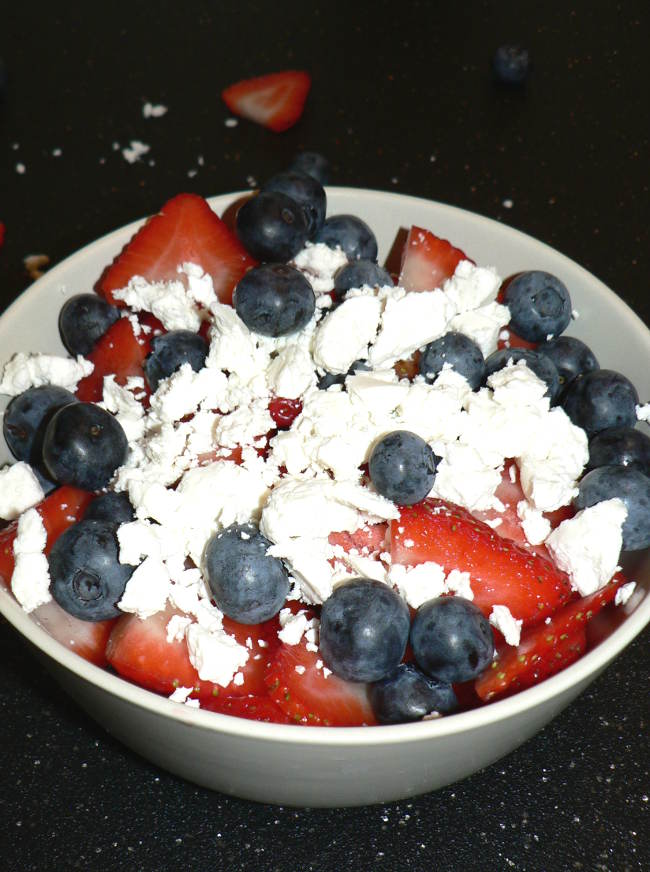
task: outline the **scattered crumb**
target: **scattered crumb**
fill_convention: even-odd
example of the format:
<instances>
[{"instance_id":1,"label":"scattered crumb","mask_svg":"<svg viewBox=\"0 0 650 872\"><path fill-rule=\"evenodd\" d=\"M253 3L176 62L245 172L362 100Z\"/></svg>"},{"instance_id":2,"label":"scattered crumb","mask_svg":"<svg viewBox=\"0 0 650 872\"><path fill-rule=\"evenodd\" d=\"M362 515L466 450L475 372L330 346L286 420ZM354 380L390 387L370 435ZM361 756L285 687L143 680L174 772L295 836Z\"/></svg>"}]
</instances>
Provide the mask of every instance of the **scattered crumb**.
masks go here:
<instances>
[{"instance_id":1,"label":"scattered crumb","mask_svg":"<svg viewBox=\"0 0 650 872\"><path fill-rule=\"evenodd\" d=\"M511 209L514 205L514 201L509 198L507 198L502 201L502 206L507 209Z\"/></svg>"},{"instance_id":2,"label":"scattered crumb","mask_svg":"<svg viewBox=\"0 0 650 872\"><path fill-rule=\"evenodd\" d=\"M250 175L246 177L246 182L249 186L249 187L253 188L257 187L258 183L255 177L251 175Z\"/></svg>"},{"instance_id":3,"label":"scattered crumb","mask_svg":"<svg viewBox=\"0 0 650 872\"><path fill-rule=\"evenodd\" d=\"M57 147L53 149L51 153L53 157L60 157L62 154L62 149Z\"/></svg>"},{"instance_id":4,"label":"scattered crumb","mask_svg":"<svg viewBox=\"0 0 650 872\"><path fill-rule=\"evenodd\" d=\"M195 169L191 169L187 171L187 176L190 178L194 178L197 174L198 171Z\"/></svg>"},{"instance_id":5,"label":"scattered crumb","mask_svg":"<svg viewBox=\"0 0 650 872\"><path fill-rule=\"evenodd\" d=\"M226 127L231 128L238 126L239 121L235 118L230 117L225 119L224 123Z\"/></svg>"},{"instance_id":6,"label":"scattered crumb","mask_svg":"<svg viewBox=\"0 0 650 872\"><path fill-rule=\"evenodd\" d=\"M24 174L26 171L26 167L24 163L20 162L15 164L15 171L19 174Z\"/></svg>"},{"instance_id":7,"label":"scattered crumb","mask_svg":"<svg viewBox=\"0 0 650 872\"><path fill-rule=\"evenodd\" d=\"M34 281L41 277L50 263L50 257L44 254L33 254L25 257L23 261L26 270L30 277Z\"/></svg>"},{"instance_id":8,"label":"scattered crumb","mask_svg":"<svg viewBox=\"0 0 650 872\"><path fill-rule=\"evenodd\" d=\"M573 309L571 313L572 318L575 320L577 320L580 316L580 314L578 310L577 309Z\"/></svg>"},{"instance_id":9,"label":"scattered crumb","mask_svg":"<svg viewBox=\"0 0 650 872\"><path fill-rule=\"evenodd\" d=\"M150 151L150 146L138 140L132 140L129 146L121 149L123 157L130 163L132 164L140 160L142 156ZM113 145L114 149L116 144Z\"/></svg>"},{"instance_id":10,"label":"scattered crumb","mask_svg":"<svg viewBox=\"0 0 650 872\"><path fill-rule=\"evenodd\" d=\"M20 147L18 142L14 142L11 147L12 147L13 150L18 150L19 148Z\"/></svg>"},{"instance_id":11,"label":"scattered crumb","mask_svg":"<svg viewBox=\"0 0 650 872\"><path fill-rule=\"evenodd\" d=\"M650 403L646 403L642 405L637 405L635 408L636 412L636 416L639 421L644 421L650 424Z\"/></svg>"},{"instance_id":12,"label":"scattered crumb","mask_svg":"<svg viewBox=\"0 0 650 872\"><path fill-rule=\"evenodd\" d=\"M168 107L162 104L153 104L147 101L142 108L142 113L144 118L156 118L161 117L167 113Z\"/></svg>"}]
</instances>

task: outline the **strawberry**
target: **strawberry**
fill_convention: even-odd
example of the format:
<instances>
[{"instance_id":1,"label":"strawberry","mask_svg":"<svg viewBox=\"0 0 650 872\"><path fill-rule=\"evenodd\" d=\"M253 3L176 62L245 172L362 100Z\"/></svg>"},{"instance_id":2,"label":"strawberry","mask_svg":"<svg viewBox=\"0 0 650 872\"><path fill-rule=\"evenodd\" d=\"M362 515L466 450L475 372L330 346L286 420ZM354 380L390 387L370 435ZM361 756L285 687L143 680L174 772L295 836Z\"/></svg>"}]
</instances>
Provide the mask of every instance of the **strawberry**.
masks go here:
<instances>
[{"instance_id":1,"label":"strawberry","mask_svg":"<svg viewBox=\"0 0 650 872\"><path fill-rule=\"evenodd\" d=\"M362 527L351 533L346 531L334 532L329 535L329 545L340 545L347 552L355 549L365 556L379 553L386 549L387 523L378 523Z\"/></svg>"},{"instance_id":2,"label":"strawberry","mask_svg":"<svg viewBox=\"0 0 650 872\"><path fill-rule=\"evenodd\" d=\"M391 522L391 555L394 563L414 565L431 560L443 566L447 572L453 569L469 572L476 604L488 617L494 604L507 605L515 619L522 619L525 626L539 623L569 599L571 588L568 578L548 560L532 553L495 533L487 524L475 518L463 508L437 499L428 499L418 504L400 508L400 519Z\"/></svg>"},{"instance_id":3,"label":"strawberry","mask_svg":"<svg viewBox=\"0 0 650 872\"><path fill-rule=\"evenodd\" d=\"M278 644L265 680L270 697L294 723L313 726L353 726L370 725L376 723L367 695L367 685L345 681L330 673L326 677L319 652L309 651L303 640L296 645Z\"/></svg>"},{"instance_id":4,"label":"strawberry","mask_svg":"<svg viewBox=\"0 0 650 872\"><path fill-rule=\"evenodd\" d=\"M96 402L102 399L104 375L115 374L117 383L123 385L130 376L144 377L143 363L150 349L150 333L141 332L136 338L133 327L129 319L120 317L99 340L87 358L94 364L94 371L79 382L75 395L84 402Z\"/></svg>"},{"instance_id":5,"label":"strawberry","mask_svg":"<svg viewBox=\"0 0 650 872\"><path fill-rule=\"evenodd\" d=\"M107 666L105 651L107 642L117 618L103 621L84 621L70 615L53 600L35 609L33 615L37 622L53 637L66 647L90 662L100 666Z\"/></svg>"},{"instance_id":6,"label":"strawberry","mask_svg":"<svg viewBox=\"0 0 650 872\"><path fill-rule=\"evenodd\" d=\"M215 696L240 696L252 693L261 694L265 690L264 678L268 665L269 656L277 642L277 624L272 621L265 624L243 626L224 618L224 629L242 644L250 637L249 659L241 670L244 680L242 684L231 683L225 688L211 682L201 680L190 660L185 640L167 642L167 625L174 614L179 614L172 607L143 620L133 615L125 615L119 618L109 638L106 650L106 657L111 666L121 675L139 685L169 696L177 686L194 687L196 696L201 699L208 699ZM259 639L266 643L266 648L259 645Z\"/></svg>"},{"instance_id":7,"label":"strawberry","mask_svg":"<svg viewBox=\"0 0 650 872\"><path fill-rule=\"evenodd\" d=\"M54 543L62 532L82 517L87 507L94 495L71 486L64 485L51 492L35 507L42 519L47 533L46 553L48 553ZM18 521L14 521L0 532L0 580L8 587L13 573L14 565L13 545L17 532Z\"/></svg>"},{"instance_id":8,"label":"strawberry","mask_svg":"<svg viewBox=\"0 0 650 872\"><path fill-rule=\"evenodd\" d=\"M279 429L284 430L289 429L294 420L302 412L302 401L300 398L294 399L279 397L273 397L269 402L269 412L275 423Z\"/></svg>"},{"instance_id":9,"label":"strawberry","mask_svg":"<svg viewBox=\"0 0 650 872\"><path fill-rule=\"evenodd\" d=\"M506 696L529 687L558 672L577 660L586 650L586 624L608 604L612 602L619 587L628 580L619 572L610 583L596 593L575 600L557 611L546 624L529 629L523 636L518 647L503 645L498 648L494 661L475 681L476 692L482 700L487 701L500 696Z\"/></svg>"},{"instance_id":10,"label":"strawberry","mask_svg":"<svg viewBox=\"0 0 650 872\"><path fill-rule=\"evenodd\" d=\"M293 126L301 117L306 99L311 85L311 78L307 72L289 70L248 79L240 81L224 89L221 95L228 108L235 114L257 123L276 132L281 132Z\"/></svg>"},{"instance_id":11,"label":"strawberry","mask_svg":"<svg viewBox=\"0 0 650 872\"><path fill-rule=\"evenodd\" d=\"M236 237L213 211L203 198L195 194L183 193L170 199L157 215L150 217L106 270L99 281L99 289L109 302L124 308L125 303L114 298L113 291L125 287L133 276L139 275L152 282L178 279L177 267L184 262L192 262L202 267L212 278L216 294L222 302L231 303L233 289L241 277L255 263Z\"/></svg>"},{"instance_id":12,"label":"strawberry","mask_svg":"<svg viewBox=\"0 0 650 872\"><path fill-rule=\"evenodd\" d=\"M291 720L275 702L267 695L262 696L248 695L249 696L231 697L216 696L206 700L201 700L201 707L212 711L252 720L275 723L290 724Z\"/></svg>"},{"instance_id":13,"label":"strawberry","mask_svg":"<svg viewBox=\"0 0 650 872\"><path fill-rule=\"evenodd\" d=\"M463 252L444 239L437 237L431 231L412 225L403 249L399 285L410 291L421 291L439 288L446 279L451 277L460 261L469 259Z\"/></svg>"}]
</instances>

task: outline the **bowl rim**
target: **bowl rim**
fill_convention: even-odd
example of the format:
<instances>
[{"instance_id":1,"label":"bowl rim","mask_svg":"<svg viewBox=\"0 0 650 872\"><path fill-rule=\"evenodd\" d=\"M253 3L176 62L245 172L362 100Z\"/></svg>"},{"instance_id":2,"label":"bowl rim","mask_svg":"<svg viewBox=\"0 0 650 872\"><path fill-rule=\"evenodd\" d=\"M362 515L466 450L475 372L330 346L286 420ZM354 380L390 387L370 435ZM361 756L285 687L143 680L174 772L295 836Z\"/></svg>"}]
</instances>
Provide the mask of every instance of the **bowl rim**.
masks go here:
<instances>
[{"instance_id":1,"label":"bowl rim","mask_svg":"<svg viewBox=\"0 0 650 872\"><path fill-rule=\"evenodd\" d=\"M126 702L182 724L235 737L296 745L365 746L417 743L445 736L478 730L498 721L505 721L541 705L598 675L650 622L650 594L646 596L612 633L573 664L539 684L501 700L497 700L475 709L425 721L369 727L334 727L316 726L305 729L297 725L260 722L176 703L167 697L145 689L82 658L52 637L27 614L13 597L8 587L0 586L0 614L36 648L77 677ZM650 358L650 332L644 323L626 303L591 273L553 247L501 221L445 203L396 192L359 188L330 186L325 190L332 195L362 197L369 201L388 198L438 208L472 224L495 225L516 242L519 237L542 247L580 271L618 310L631 329L644 332ZM142 218L109 232L72 253L29 287L1 313L2 320L20 317L21 309L29 304L32 293L45 285L60 283L72 261L88 257L96 248L126 239L147 219ZM245 190L206 198L213 209L220 211L250 192Z\"/></svg>"}]
</instances>

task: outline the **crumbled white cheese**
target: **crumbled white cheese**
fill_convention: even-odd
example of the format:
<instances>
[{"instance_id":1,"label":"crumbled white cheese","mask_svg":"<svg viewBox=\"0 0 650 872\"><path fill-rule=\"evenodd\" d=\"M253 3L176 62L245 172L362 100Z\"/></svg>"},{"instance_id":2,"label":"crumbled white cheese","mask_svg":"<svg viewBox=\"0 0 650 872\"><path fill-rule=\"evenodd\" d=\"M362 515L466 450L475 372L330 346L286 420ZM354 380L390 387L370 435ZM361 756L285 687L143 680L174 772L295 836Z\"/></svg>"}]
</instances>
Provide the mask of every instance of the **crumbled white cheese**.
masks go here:
<instances>
[{"instance_id":1,"label":"crumbled white cheese","mask_svg":"<svg viewBox=\"0 0 650 872\"><path fill-rule=\"evenodd\" d=\"M522 528L529 543L534 545L543 543L551 531L551 525L549 520L537 509L533 508L527 500L521 500L517 505L517 514L522 522Z\"/></svg>"},{"instance_id":2,"label":"crumbled white cheese","mask_svg":"<svg viewBox=\"0 0 650 872\"><path fill-rule=\"evenodd\" d=\"M126 287L113 292L115 299L121 300L136 312L143 311L151 312L163 325L168 330L186 329L195 332L200 328L201 319L197 306L188 294L185 284L180 280L149 282L144 277L136 275L131 278Z\"/></svg>"},{"instance_id":3,"label":"crumbled white cheese","mask_svg":"<svg viewBox=\"0 0 650 872\"><path fill-rule=\"evenodd\" d=\"M74 392L80 380L93 372L94 365L80 355L75 359L46 354L18 352L4 365L0 382L0 394L15 396L30 388L49 384L58 386Z\"/></svg>"},{"instance_id":4,"label":"crumbled white cheese","mask_svg":"<svg viewBox=\"0 0 650 872\"><path fill-rule=\"evenodd\" d=\"M17 600L26 612L30 612L42 605L51 601L52 597L49 591L50 579L48 562L44 552L47 540L47 533L41 517L35 508L30 508L21 515L18 521L17 534L13 544L15 563L11 581L11 589Z\"/></svg>"},{"instance_id":5,"label":"crumbled white cheese","mask_svg":"<svg viewBox=\"0 0 650 872\"><path fill-rule=\"evenodd\" d=\"M32 507L42 500L44 496L44 492L39 480L29 464L21 460L13 464L0 469L0 518L6 520L13 520L26 510Z\"/></svg>"},{"instance_id":6,"label":"crumbled white cheese","mask_svg":"<svg viewBox=\"0 0 650 872\"><path fill-rule=\"evenodd\" d=\"M186 636L190 661L199 674L201 680L210 681L223 687L229 685L238 671L245 665L249 658L249 653L245 646L239 644L234 637L221 630L210 631L196 622L187 627Z\"/></svg>"},{"instance_id":7,"label":"crumbled white cheese","mask_svg":"<svg viewBox=\"0 0 650 872\"><path fill-rule=\"evenodd\" d=\"M519 645L521 636L521 630L523 621L515 619L506 605L493 605L489 620L490 624L500 631L504 638L507 644L515 647Z\"/></svg>"},{"instance_id":8,"label":"crumbled white cheese","mask_svg":"<svg viewBox=\"0 0 650 872\"><path fill-rule=\"evenodd\" d=\"M458 263L453 276L444 282L443 287L444 291L456 305L458 313L462 313L476 309L495 300L499 291L501 280L495 269L491 267L478 267L468 260L463 260Z\"/></svg>"},{"instance_id":9,"label":"crumbled white cheese","mask_svg":"<svg viewBox=\"0 0 650 872\"><path fill-rule=\"evenodd\" d=\"M349 262L347 256L340 247L330 248L325 243L313 243L307 242L306 247L295 256L292 264L309 280L316 295L323 295L333 290L335 276L338 271Z\"/></svg>"},{"instance_id":10,"label":"crumbled white cheese","mask_svg":"<svg viewBox=\"0 0 650 872\"><path fill-rule=\"evenodd\" d=\"M121 611L135 614L141 619L145 619L163 610L166 604L170 588L170 578L168 570L163 562L149 555L134 571L128 580L118 607Z\"/></svg>"},{"instance_id":11,"label":"crumbled white cheese","mask_svg":"<svg viewBox=\"0 0 650 872\"><path fill-rule=\"evenodd\" d=\"M466 334L476 342L485 357L489 356L497 348L498 336L503 327L510 322L510 312L507 307L496 302L490 302L477 309L461 312L451 319L448 329Z\"/></svg>"},{"instance_id":12,"label":"crumbled white cheese","mask_svg":"<svg viewBox=\"0 0 650 872\"><path fill-rule=\"evenodd\" d=\"M646 422L650 422L650 403L646 403L642 405L636 405L635 409L637 420Z\"/></svg>"},{"instance_id":13,"label":"crumbled white cheese","mask_svg":"<svg viewBox=\"0 0 650 872\"><path fill-rule=\"evenodd\" d=\"M561 522L546 540L546 546L558 567L569 575L573 587L582 596L586 596L598 590L608 582L616 570L622 543L622 527L627 515L626 507L619 498L603 501L578 512L574 517Z\"/></svg>"},{"instance_id":14,"label":"crumbled white cheese","mask_svg":"<svg viewBox=\"0 0 650 872\"><path fill-rule=\"evenodd\" d=\"M429 600L439 597L448 591L445 581L445 575L443 567L431 560L411 567L397 564L393 564L389 570L387 579L398 591L408 605L415 609Z\"/></svg>"},{"instance_id":15,"label":"crumbled white cheese","mask_svg":"<svg viewBox=\"0 0 650 872\"><path fill-rule=\"evenodd\" d=\"M377 297L368 295L347 298L335 309L324 317L317 328L314 339L313 356L315 363L327 372L342 374L347 373L354 361L368 358L368 346L375 338L380 320L382 307L381 302Z\"/></svg>"},{"instance_id":16,"label":"crumbled white cheese","mask_svg":"<svg viewBox=\"0 0 650 872\"><path fill-rule=\"evenodd\" d=\"M616 592L614 601L615 605L620 606L625 605L629 600L633 594L637 586L635 581L630 581L620 587Z\"/></svg>"}]
</instances>

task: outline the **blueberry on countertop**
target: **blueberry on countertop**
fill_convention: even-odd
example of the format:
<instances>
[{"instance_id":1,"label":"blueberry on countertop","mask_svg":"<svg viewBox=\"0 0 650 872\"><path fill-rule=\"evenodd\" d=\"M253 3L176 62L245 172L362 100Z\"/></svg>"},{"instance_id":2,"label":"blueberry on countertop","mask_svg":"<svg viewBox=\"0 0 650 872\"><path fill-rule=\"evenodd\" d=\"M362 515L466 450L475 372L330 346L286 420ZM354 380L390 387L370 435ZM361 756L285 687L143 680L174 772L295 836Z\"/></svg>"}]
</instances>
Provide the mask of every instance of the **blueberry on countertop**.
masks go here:
<instances>
[{"instance_id":1,"label":"blueberry on countertop","mask_svg":"<svg viewBox=\"0 0 650 872\"><path fill-rule=\"evenodd\" d=\"M531 64L528 50L520 45L512 44L504 44L497 49L492 60L492 67L495 78L500 83L508 85L519 85L524 83L528 77Z\"/></svg>"}]
</instances>

